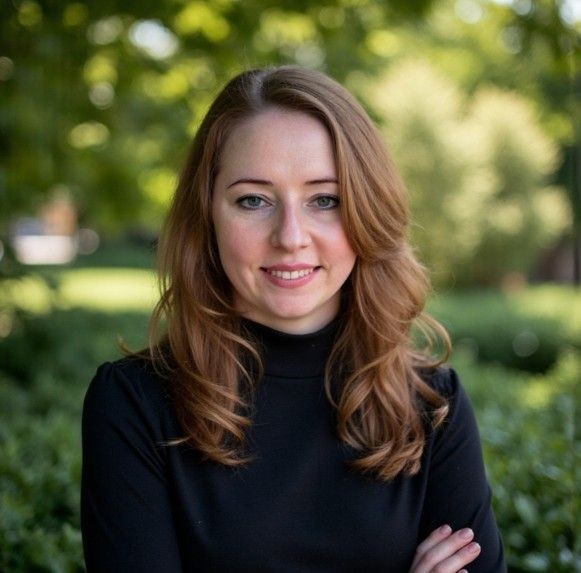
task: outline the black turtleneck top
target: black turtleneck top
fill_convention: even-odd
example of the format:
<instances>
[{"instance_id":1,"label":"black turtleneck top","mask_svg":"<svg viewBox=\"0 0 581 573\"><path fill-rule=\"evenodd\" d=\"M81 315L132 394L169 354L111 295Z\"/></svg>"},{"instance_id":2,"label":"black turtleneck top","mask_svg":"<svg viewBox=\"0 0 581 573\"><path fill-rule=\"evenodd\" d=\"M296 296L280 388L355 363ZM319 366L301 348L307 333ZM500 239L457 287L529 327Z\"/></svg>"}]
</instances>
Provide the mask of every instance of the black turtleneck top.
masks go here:
<instances>
[{"instance_id":1,"label":"black turtleneck top","mask_svg":"<svg viewBox=\"0 0 581 573\"><path fill-rule=\"evenodd\" d=\"M326 397L323 384L324 367L338 328L336 320L314 334L289 335L245 319L244 324L263 346L265 373L256 393L248 446L255 459L244 467L233 469L203 460L199 452L186 445L165 447L158 444L184 435L176 419L169 390L144 359L127 358L100 366L90 385L84 402L81 516L85 559L89 573L267 572L271 573L408 572L418 544L435 528L447 522L454 529L471 526L483 551L468 568L471 573L505 572L502 543L491 508L491 492L486 480L477 428L471 405L453 369L439 368L426 380L449 400L450 412L444 425L428 433L421 471L413 477L400 476L388 483L353 472L345 464L356 456L336 436L334 411Z\"/></svg>"}]
</instances>

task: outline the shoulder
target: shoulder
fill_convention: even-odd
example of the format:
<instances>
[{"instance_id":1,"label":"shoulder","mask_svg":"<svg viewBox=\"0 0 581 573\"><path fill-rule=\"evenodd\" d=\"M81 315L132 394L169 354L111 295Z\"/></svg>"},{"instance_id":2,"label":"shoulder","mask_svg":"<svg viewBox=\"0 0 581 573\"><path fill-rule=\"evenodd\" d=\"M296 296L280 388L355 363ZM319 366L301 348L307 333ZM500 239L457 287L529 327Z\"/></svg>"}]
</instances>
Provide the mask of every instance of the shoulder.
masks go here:
<instances>
[{"instance_id":1,"label":"shoulder","mask_svg":"<svg viewBox=\"0 0 581 573\"><path fill-rule=\"evenodd\" d=\"M114 412L118 413L122 410L139 410L151 412L158 410L169 399L169 393L165 382L162 377L157 374L151 362L145 358L130 356L111 362L107 362L100 365L90 383L85 396L83 409L85 414L89 411Z\"/></svg>"},{"instance_id":2,"label":"shoulder","mask_svg":"<svg viewBox=\"0 0 581 573\"><path fill-rule=\"evenodd\" d=\"M447 401L448 407L448 412L443 422L438 428L436 433L440 435L450 428L459 428L465 430L470 429L474 433L476 430L476 423L475 416L472 404L458 373L454 368L449 365L443 365L429 371L423 370L418 372L423 381Z\"/></svg>"},{"instance_id":3,"label":"shoulder","mask_svg":"<svg viewBox=\"0 0 581 573\"><path fill-rule=\"evenodd\" d=\"M156 374L149 361L139 357L128 357L117 361L105 363L99 366L89 385L84 398L81 421L83 453L83 464L94 469L98 465L106 473L111 464L126 468L135 455L155 469L166 455L166 449L159 446L179 436L180 432L163 379Z\"/></svg>"},{"instance_id":4,"label":"shoulder","mask_svg":"<svg viewBox=\"0 0 581 573\"><path fill-rule=\"evenodd\" d=\"M441 395L447 398L451 397L460 389L460 382L457 372L449 365L445 364L434 368L418 368L417 372L424 382Z\"/></svg>"},{"instance_id":5,"label":"shoulder","mask_svg":"<svg viewBox=\"0 0 581 573\"><path fill-rule=\"evenodd\" d=\"M424 383L441 396L451 405L461 396L466 395L459 376L455 369L449 365L445 364L434 368L418 368L416 371Z\"/></svg>"},{"instance_id":6,"label":"shoulder","mask_svg":"<svg viewBox=\"0 0 581 573\"><path fill-rule=\"evenodd\" d=\"M431 458L430 466L440 463L448 464L445 460L454 460L450 471L457 471L459 467L469 471L475 470L484 472L482 458L482 448L475 413L469 397L461 382L457 372L451 366L443 366L436 369L424 380L428 385L445 398L448 403L448 412L442 422L436 427L431 427L428 431L428 451Z\"/></svg>"}]
</instances>

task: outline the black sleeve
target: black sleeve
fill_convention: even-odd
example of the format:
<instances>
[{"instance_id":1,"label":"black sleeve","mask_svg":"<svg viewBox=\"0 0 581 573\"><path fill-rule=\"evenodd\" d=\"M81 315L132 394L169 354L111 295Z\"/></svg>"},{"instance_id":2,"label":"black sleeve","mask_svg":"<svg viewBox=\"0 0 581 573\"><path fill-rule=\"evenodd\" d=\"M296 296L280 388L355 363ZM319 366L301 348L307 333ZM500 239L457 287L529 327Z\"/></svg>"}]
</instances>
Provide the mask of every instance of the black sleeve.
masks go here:
<instances>
[{"instance_id":1,"label":"black sleeve","mask_svg":"<svg viewBox=\"0 0 581 573\"><path fill-rule=\"evenodd\" d=\"M450 409L446 420L435 432L433 438L427 489L421 523L420 541L441 525L448 524L455 530L470 526L475 533L474 540L482 546L481 552L477 559L466 567L472 573L501 573L506 571L501 537L496 524L491 504L491 490L486 478L479 435L473 410L468 397L453 369L441 369L433 386L448 398Z\"/></svg>"},{"instance_id":2,"label":"black sleeve","mask_svg":"<svg viewBox=\"0 0 581 573\"><path fill-rule=\"evenodd\" d=\"M113 364L107 363L100 367L90 385L84 401L82 424L82 438L83 458L81 496L81 525L86 566L89 573L111 572L136 573L181 573L180 557L172 515L164 458L156 443L160 439L159 420L155 407L145 399L142 386Z\"/></svg>"}]
</instances>

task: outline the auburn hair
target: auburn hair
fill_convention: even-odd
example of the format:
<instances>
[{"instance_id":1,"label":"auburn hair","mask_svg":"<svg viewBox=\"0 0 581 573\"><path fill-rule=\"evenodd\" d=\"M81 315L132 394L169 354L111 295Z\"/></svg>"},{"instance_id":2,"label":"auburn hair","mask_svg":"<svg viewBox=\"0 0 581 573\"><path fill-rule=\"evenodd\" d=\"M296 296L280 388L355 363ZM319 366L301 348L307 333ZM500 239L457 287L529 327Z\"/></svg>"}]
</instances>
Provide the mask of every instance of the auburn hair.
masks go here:
<instances>
[{"instance_id":1,"label":"auburn hair","mask_svg":"<svg viewBox=\"0 0 581 573\"><path fill-rule=\"evenodd\" d=\"M350 92L323 73L291 65L245 71L232 79L217 96L198 129L181 175L158 245L158 263L161 296L151 318L149 354L155 366L168 381L183 435L167 444L189 443L207 459L228 466L247 464L252 458L245 449L247 432L250 425L253 393L263 374L261 354L234 307L232 288L220 261L211 214L212 192L224 145L233 129L243 121L274 107L307 114L323 123L331 138L337 171L341 214L346 234L357 257L352 273L343 286L340 328L325 369L325 394L336 409L337 436L359 453L351 467L389 481L402 472L410 476L419 472L428 424L438 426L448 413L447 401L423 380L426 375L448 358L451 343L443 326L423 312L430 285L424 267L418 262L408 241L410 218L406 191L377 128ZM423 335L423 347L414 342L413 323ZM444 357L433 356L436 341Z\"/></svg>"}]
</instances>

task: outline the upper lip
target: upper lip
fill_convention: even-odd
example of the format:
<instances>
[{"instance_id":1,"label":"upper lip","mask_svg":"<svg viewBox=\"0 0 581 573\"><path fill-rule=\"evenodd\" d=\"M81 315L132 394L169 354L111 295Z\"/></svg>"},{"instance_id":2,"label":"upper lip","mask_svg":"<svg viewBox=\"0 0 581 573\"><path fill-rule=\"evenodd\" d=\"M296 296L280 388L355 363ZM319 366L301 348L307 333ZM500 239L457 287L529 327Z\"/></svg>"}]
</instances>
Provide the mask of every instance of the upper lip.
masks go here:
<instances>
[{"instance_id":1,"label":"upper lip","mask_svg":"<svg viewBox=\"0 0 581 573\"><path fill-rule=\"evenodd\" d=\"M296 271L313 269L317 268L317 265L299 264L290 265L284 264L279 265L275 265L267 267L262 267L263 269L271 271L287 271L291 272Z\"/></svg>"}]
</instances>

